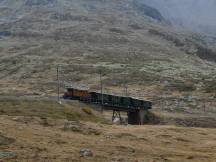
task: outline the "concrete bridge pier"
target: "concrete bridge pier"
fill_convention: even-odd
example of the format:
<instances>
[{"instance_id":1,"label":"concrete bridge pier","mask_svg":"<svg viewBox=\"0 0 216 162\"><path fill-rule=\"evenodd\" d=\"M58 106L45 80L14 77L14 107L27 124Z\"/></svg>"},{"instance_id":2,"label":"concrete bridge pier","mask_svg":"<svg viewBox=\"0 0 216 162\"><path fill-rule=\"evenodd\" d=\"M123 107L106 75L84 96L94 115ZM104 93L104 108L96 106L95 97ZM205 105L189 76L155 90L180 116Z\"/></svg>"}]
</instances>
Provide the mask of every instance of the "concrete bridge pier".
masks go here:
<instances>
[{"instance_id":1,"label":"concrete bridge pier","mask_svg":"<svg viewBox=\"0 0 216 162\"><path fill-rule=\"evenodd\" d=\"M128 124L135 125L143 125L145 123L146 119L146 115L148 110L145 110L141 109L133 112L128 112Z\"/></svg>"}]
</instances>

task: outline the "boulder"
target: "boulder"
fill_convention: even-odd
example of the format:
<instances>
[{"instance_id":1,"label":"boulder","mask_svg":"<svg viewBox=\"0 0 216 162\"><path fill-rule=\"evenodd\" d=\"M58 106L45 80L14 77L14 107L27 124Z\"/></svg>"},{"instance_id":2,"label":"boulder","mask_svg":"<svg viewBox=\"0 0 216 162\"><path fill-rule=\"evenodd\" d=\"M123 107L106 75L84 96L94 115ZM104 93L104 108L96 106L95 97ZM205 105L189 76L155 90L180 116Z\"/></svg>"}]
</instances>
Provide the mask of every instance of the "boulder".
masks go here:
<instances>
[{"instance_id":1,"label":"boulder","mask_svg":"<svg viewBox=\"0 0 216 162\"><path fill-rule=\"evenodd\" d=\"M92 157L93 155L92 151L89 149L83 148L85 149L81 149L80 152L80 156L83 157Z\"/></svg>"}]
</instances>

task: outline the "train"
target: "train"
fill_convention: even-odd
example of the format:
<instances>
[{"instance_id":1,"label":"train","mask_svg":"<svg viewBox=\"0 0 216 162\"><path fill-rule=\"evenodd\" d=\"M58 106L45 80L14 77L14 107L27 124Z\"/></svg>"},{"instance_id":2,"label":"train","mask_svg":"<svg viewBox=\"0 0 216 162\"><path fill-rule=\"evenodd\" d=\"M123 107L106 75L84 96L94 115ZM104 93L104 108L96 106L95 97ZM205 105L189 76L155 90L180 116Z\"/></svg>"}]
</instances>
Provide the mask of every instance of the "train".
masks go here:
<instances>
[{"instance_id":1,"label":"train","mask_svg":"<svg viewBox=\"0 0 216 162\"><path fill-rule=\"evenodd\" d=\"M63 97L64 99L77 100L94 104L99 104L103 106L109 108L110 106L112 110L123 111L129 112L133 111L142 110L147 110L152 108L152 102L139 99L133 97L125 96L120 96L109 94L94 92L83 89L79 89L73 88L69 87L71 88L67 88L67 90L64 94Z\"/></svg>"}]
</instances>

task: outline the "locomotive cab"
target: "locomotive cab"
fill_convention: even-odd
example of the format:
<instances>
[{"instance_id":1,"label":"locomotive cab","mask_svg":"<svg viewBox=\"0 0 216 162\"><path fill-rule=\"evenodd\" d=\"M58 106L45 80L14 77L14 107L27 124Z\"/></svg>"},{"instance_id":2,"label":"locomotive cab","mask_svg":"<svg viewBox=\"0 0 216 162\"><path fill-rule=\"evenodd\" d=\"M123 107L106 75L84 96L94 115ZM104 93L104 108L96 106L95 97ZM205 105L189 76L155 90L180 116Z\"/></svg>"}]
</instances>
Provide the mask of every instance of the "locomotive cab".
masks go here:
<instances>
[{"instance_id":1,"label":"locomotive cab","mask_svg":"<svg viewBox=\"0 0 216 162\"><path fill-rule=\"evenodd\" d=\"M83 90L72 88L67 88L67 90L64 94L63 97L64 99L79 100L85 100L91 97L88 91L89 90Z\"/></svg>"}]
</instances>

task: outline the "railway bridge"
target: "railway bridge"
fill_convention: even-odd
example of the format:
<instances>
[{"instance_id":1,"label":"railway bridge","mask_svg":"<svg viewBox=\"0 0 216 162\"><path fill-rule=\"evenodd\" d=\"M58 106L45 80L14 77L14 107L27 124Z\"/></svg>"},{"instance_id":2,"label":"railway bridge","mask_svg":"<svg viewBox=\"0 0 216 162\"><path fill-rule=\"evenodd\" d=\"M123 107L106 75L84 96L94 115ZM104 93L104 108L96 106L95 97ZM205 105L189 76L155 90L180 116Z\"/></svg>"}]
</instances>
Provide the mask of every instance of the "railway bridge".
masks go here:
<instances>
[{"instance_id":1,"label":"railway bridge","mask_svg":"<svg viewBox=\"0 0 216 162\"><path fill-rule=\"evenodd\" d=\"M152 103L149 101L141 100L136 98L125 96L120 96L95 92L91 92L87 90L71 88L67 88L67 90L64 95L63 98L65 99L78 100L86 103L100 105L102 110L111 110L113 111L112 120L114 120L117 116L121 121L121 112L126 112L128 116L128 124L137 125L143 124L145 120L148 110L152 108Z\"/></svg>"}]
</instances>

